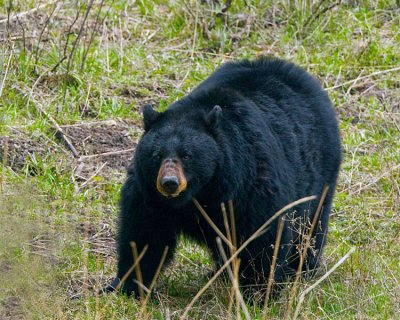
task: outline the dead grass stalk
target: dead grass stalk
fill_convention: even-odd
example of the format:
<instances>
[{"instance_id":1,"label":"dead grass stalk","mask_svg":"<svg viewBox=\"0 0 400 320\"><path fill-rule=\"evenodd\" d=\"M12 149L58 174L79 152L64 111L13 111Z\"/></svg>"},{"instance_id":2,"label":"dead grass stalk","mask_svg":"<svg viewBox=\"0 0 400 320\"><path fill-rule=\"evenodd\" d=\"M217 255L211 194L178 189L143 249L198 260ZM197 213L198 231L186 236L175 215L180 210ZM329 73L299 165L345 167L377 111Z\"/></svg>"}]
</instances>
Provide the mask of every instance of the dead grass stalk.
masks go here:
<instances>
[{"instance_id":1,"label":"dead grass stalk","mask_svg":"<svg viewBox=\"0 0 400 320\"><path fill-rule=\"evenodd\" d=\"M317 196L308 196L310 197L305 197L291 203L287 205L278 211L269 219L254 232L253 235L248 238L237 250L234 255L232 255L207 283L203 287L195 296L187 306L183 314L180 319L186 319L188 314L190 310L194 304L227 267L251 242L261 235L270 224L282 214L295 206L315 199Z\"/></svg>"},{"instance_id":2,"label":"dead grass stalk","mask_svg":"<svg viewBox=\"0 0 400 320\"><path fill-rule=\"evenodd\" d=\"M345 256L344 256L327 272L319 279L312 285L302 292L302 294L300 295L298 303L296 307L294 315L292 319L296 320L298 316L300 311L301 305L303 302L306 295L310 292L329 276L331 274L342 264L347 260L350 255L354 252L356 248L352 247Z\"/></svg>"},{"instance_id":3,"label":"dead grass stalk","mask_svg":"<svg viewBox=\"0 0 400 320\"><path fill-rule=\"evenodd\" d=\"M310 248L311 240L315 227L317 224L322 207L328 191L329 191L329 187L325 186L322 193L318 206L313 218L310 228L306 237L305 242L302 248L300 248L301 252L300 253L300 259L298 267L294 281L290 292L288 305L286 310L285 319L289 319L291 313L295 295L296 295L297 286L299 282L303 267L306 257L308 249Z\"/></svg>"}]
</instances>

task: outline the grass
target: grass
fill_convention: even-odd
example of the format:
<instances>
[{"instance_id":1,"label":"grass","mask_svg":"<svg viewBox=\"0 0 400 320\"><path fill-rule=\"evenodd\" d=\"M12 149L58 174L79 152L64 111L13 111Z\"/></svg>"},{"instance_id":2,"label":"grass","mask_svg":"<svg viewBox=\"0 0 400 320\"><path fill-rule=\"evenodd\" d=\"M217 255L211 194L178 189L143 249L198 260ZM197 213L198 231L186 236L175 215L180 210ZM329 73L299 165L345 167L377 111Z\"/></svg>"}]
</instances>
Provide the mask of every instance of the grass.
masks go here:
<instances>
[{"instance_id":1,"label":"grass","mask_svg":"<svg viewBox=\"0 0 400 320\"><path fill-rule=\"evenodd\" d=\"M102 135L78 135L79 131L68 131L81 156L132 149L141 133L139 108L147 102L162 110L187 93L224 61L267 54L288 59L302 66L320 79L333 101L339 118L344 150L344 157L321 274L325 273L354 246L355 252L328 277L304 297L299 317L306 319L395 319L399 313L400 251L400 104L400 9L398 1L383 0L341 1L337 4L326 1L233 1L225 14L223 1L79 1L76 7L63 2L17 1L0 1L0 111L0 219L1 223L0 240L0 317L14 319L130 319L135 318L178 319L194 296L206 283L213 265L206 250L182 237L175 259L158 281L154 298L149 301L143 313L138 301L118 296L97 297L91 291L107 283L115 273L115 232L119 189L123 179L123 168L116 162L129 160L130 152L122 153L113 158L99 157L78 161L57 133L51 118L66 131L86 123L114 121L114 126L105 127L111 138L124 131L130 142L114 148L101 140ZM230 307L231 284L221 279L208 289L190 311L189 318L216 319L237 318L235 309ZM268 319L284 318L290 291L288 287L280 297L269 302ZM318 279L299 283L294 301L295 308L302 292ZM262 313L258 307L247 306L253 319L262 319ZM7 11L12 19L7 24ZM11 150L5 158L5 148ZM18 19L12 17L23 12Z\"/></svg>"}]
</instances>

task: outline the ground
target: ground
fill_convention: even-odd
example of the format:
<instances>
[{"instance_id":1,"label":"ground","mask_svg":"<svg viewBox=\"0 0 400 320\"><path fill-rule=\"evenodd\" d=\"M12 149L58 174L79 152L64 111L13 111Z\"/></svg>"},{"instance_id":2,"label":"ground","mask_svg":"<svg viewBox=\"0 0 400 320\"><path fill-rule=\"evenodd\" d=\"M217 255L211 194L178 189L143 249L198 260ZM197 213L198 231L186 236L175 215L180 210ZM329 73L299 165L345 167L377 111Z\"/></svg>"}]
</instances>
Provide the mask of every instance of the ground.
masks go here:
<instances>
[{"instance_id":1,"label":"ground","mask_svg":"<svg viewBox=\"0 0 400 320\"><path fill-rule=\"evenodd\" d=\"M143 307L136 301L117 296L97 297L92 290L108 282L115 273L116 264L114 246L119 190L124 177L124 169L132 156L138 139L142 132L139 109L147 102L161 109L187 93L224 61L266 54L288 59L300 65L319 79L333 100L340 124L344 150L344 157L322 269L314 280L298 283L294 292L289 285L279 298L268 303L267 318L293 317L297 305L301 311L299 317L306 319L358 319L373 318L394 319L399 312L400 253L400 93L400 10L398 1L271 1L236 2L208 1L81 1L75 9L60 1L0 1L0 217L0 319L54 318L63 319L179 318L191 300L206 283L213 268L207 252L186 239L181 240L176 258L157 283L155 297ZM209 319L238 318L230 282L220 279L211 286L190 309L190 318ZM299 305L301 293L323 276L352 248L356 249L338 268L305 296L305 300ZM251 318L261 318L262 309L248 305ZM75 155L66 140L77 150Z\"/></svg>"}]
</instances>

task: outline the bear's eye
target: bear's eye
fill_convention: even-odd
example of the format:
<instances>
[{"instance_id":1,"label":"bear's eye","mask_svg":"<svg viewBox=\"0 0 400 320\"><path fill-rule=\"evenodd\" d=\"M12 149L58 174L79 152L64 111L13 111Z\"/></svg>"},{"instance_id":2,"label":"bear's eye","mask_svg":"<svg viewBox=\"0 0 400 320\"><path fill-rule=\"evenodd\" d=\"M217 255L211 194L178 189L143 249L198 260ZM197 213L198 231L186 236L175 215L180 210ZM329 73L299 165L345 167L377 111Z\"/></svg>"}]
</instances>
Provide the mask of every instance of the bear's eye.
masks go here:
<instances>
[{"instance_id":1,"label":"bear's eye","mask_svg":"<svg viewBox=\"0 0 400 320\"><path fill-rule=\"evenodd\" d=\"M192 159L191 155L187 154L186 154L182 156L182 160L184 161L188 161L188 160Z\"/></svg>"},{"instance_id":2,"label":"bear's eye","mask_svg":"<svg viewBox=\"0 0 400 320\"><path fill-rule=\"evenodd\" d=\"M161 152L157 152L157 151L153 153L152 156L155 160L161 160L162 156Z\"/></svg>"}]
</instances>

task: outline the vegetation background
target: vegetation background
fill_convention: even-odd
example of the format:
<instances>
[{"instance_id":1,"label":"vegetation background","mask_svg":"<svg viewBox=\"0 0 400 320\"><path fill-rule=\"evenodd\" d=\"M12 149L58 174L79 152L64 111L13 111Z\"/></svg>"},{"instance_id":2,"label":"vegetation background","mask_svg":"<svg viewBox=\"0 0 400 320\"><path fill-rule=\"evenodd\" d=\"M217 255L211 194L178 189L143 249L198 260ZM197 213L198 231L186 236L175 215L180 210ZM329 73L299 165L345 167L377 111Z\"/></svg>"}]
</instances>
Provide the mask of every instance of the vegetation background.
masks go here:
<instances>
[{"instance_id":1,"label":"vegetation background","mask_svg":"<svg viewBox=\"0 0 400 320\"><path fill-rule=\"evenodd\" d=\"M116 274L115 237L119 190L124 178L124 168L131 158L142 131L139 108L147 102L163 110L167 105L186 94L223 62L241 58L252 58L262 54L284 58L295 62L320 79L334 103L341 129L344 157L321 273L314 279L300 282L293 295L289 286L277 299L271 300L265 314L268 319L295 318L288 305L289 301L300 310L299 319L399 319L400 309L400 2L392 0L270 0L197 0L156 1L138 0L47 0L0 0L0 319L178 319L197 292L204 286L213 267L206 250L182 237L175 260L159 278L154 296L143 306L136 300L114 295L100 297L93 293ZM213 284L190 310L189 319L236 319L247 316L235 307L230 283L220 280ZM262 307L247 305L251 319L262 319ZM328 276L327 272L350 251L351 255ZM318 279L325 280L312 288Z\"/></svg>"}]
</instances>

